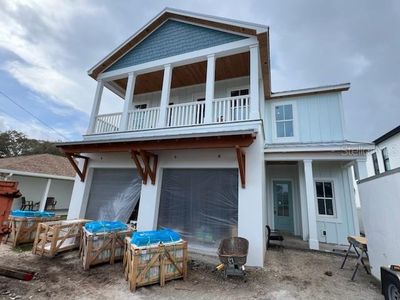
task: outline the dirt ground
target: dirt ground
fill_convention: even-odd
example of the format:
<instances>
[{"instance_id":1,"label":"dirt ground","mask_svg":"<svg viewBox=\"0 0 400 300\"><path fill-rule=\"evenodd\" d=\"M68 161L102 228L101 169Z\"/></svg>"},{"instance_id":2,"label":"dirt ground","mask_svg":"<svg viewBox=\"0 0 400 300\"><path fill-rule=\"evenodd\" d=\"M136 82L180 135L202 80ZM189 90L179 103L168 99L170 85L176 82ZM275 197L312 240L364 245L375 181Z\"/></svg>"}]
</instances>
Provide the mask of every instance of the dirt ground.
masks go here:
<instances>
[{"instance_id":1,"label":"dirt ground","mask_svg":"<svg viewBox=\"0 0 400 300\"><path fill-rule=\"evenodd\" d=\"M0 245L0 255L1 263L13 267L29 269L38 272L33 281L27 282L0 276L0 299L134 299L286 299L384 299L380 294L379 287L375 280L361 268L358 273L355 282L350 281L355 258L350 258L344 270L340 270L342 257L337 255L298 250L274 248L268 251L266 267L262 269L247 269L247 281L238 278L224 279L221 273L213 272L216 262L214 258L196 255L192 255L189 267L188 280L185 282L181 280L169 281L163 289L157 285L139 288L134 294L130 292L122 272L122 263L95 267L89 271L83 271L77 255L77 251L64 254L52 259L38 257L27 251L20 251L12 250L8 245ZM332 277L324 274L328 271L332 272Z\"/></svg>"}]
</instances>

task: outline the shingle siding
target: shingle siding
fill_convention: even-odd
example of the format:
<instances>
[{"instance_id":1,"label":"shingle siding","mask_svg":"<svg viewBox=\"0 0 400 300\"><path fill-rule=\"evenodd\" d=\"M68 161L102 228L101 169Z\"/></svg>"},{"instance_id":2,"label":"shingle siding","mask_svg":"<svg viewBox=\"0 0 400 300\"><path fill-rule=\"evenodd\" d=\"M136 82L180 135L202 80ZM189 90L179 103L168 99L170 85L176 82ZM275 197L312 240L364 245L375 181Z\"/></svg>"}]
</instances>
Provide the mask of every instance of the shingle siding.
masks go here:
<instances>
[{"instance_id":1,"label":"shingle siding","mask_svg":"<svg viewBox=\"0 0 400 300\"><path fill-rule=\"evenodd\" d=\"M168 20L145 39L106 70L108 71L115 70L156 60L193 51L207 48L227 43L247 38L246 37L216 30L172 20Z\"/></svg>"}]
</instances>

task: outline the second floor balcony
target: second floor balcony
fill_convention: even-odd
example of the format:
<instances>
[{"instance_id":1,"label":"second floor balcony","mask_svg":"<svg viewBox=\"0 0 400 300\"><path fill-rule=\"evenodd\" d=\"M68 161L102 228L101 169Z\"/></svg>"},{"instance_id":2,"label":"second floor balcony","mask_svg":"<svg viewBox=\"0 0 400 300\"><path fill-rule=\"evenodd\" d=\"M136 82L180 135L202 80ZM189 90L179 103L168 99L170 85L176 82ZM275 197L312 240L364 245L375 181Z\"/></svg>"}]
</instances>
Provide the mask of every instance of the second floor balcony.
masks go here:
<instances>
[{"instance_id":1,"label":"second floor balcony","mask_svg":"<svg viewBox=\"0 0 400 300\"><path fill-rule=\"evenodd\" d=\"M195 57L158 66L152 66L148 69L125 72L111 71L100 75L87 135L94 135L107 133L134 132L156 129L186 127L211 124L221 124L260 119L260 99L264 99L260 87L262 80L260 73L258 44L250 44L235 50L230 49L217 53L213 53L203 57ZM122 112L100 114L99 109L104 87L109 89L124 100Z\"/></svg>"}]
</instances>

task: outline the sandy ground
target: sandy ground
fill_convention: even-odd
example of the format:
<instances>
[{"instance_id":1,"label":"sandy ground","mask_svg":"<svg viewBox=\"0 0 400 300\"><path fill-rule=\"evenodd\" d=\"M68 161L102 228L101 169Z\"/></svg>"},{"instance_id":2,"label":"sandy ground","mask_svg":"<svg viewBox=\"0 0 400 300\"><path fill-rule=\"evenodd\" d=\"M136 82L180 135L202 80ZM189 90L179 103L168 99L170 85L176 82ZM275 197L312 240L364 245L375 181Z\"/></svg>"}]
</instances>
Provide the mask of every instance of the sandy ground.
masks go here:
<instances>
[{"instance_id":1,"label":"sandy ground","mask_svg":"<svg viewBox=\"0 0 400 300\"><path fill-rule=\"evenodd\" d=\"M33 281L25 282L0 276L0 299L134 299L286 299L384 299L380 294L379 287L375 280L362 269L358 272L355 282L350 281L355 258L349 260L344 270L340 270L342 257L337 255L298 250L276 248L268 251L266 267L262 269L248 269L246 282L240 278L224 279L221 273L212 271L215 265L214 258L192 255L190 263L188 281L178 280L167 282L166 286L162 288L157 285L139 288L134 294L130 292L123 276L122 269L122 263L95 267L89 271L83 271L76 251L67 253L52 259L38 257L27 251L20 252L12 249L6 245L0 245L0 253L1 263L13 267L25 268L38 272ZM332 276L325 275L326 270L332 272Z\"/></svg>"}]
</instances>

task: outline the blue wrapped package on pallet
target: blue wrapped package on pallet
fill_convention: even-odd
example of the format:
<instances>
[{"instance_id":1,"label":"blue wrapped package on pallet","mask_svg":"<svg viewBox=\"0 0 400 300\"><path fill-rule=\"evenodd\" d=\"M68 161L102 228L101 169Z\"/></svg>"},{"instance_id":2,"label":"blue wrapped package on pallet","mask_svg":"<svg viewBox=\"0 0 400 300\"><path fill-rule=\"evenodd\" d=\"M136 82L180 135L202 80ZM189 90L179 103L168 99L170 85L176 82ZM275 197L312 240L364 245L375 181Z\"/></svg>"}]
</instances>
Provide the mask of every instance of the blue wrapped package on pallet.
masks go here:
<instances>
[{"instance_id":1,"label":"blue wrapped package on pallet","mask_svg":"<svg viewBox=\"0 0 400 300\"><path fill-rule=\"evenodd\" d=\"M55 215L55 213L54 212L44 211L30 211L18 210L14 210L11 212L11 216L15 217L30 218L39 218L44 217L42 218L49 217L54 217Z\"/></svg>"},{"instance_id":2,"label":"blue wrapped package on pallet","mask_svg":"<svg viewBox=\"0 0 400 300\"><path fill-rule=\"evenodd\" d=\"M132 234L131 243L135 245L140 247L142 246L146 246L163 243L168 243L177 242L181 240L180 234L170 229L163 229L161 230L147 231L143 231L135 232Z\"/></svg>"},{"instance_id":3,"label":"blue wrapped package on pallet","mask_svg":"<svg viewBox=\"0 0 400 300\"><path fill-rule=\"evenodd\" d=\"M128 228L127 224L125 224L119 221L92 221L85 224L85 229L91 233L97 233L112 232L123 231L128 229Z\"/></svg>"}]
</instances>

